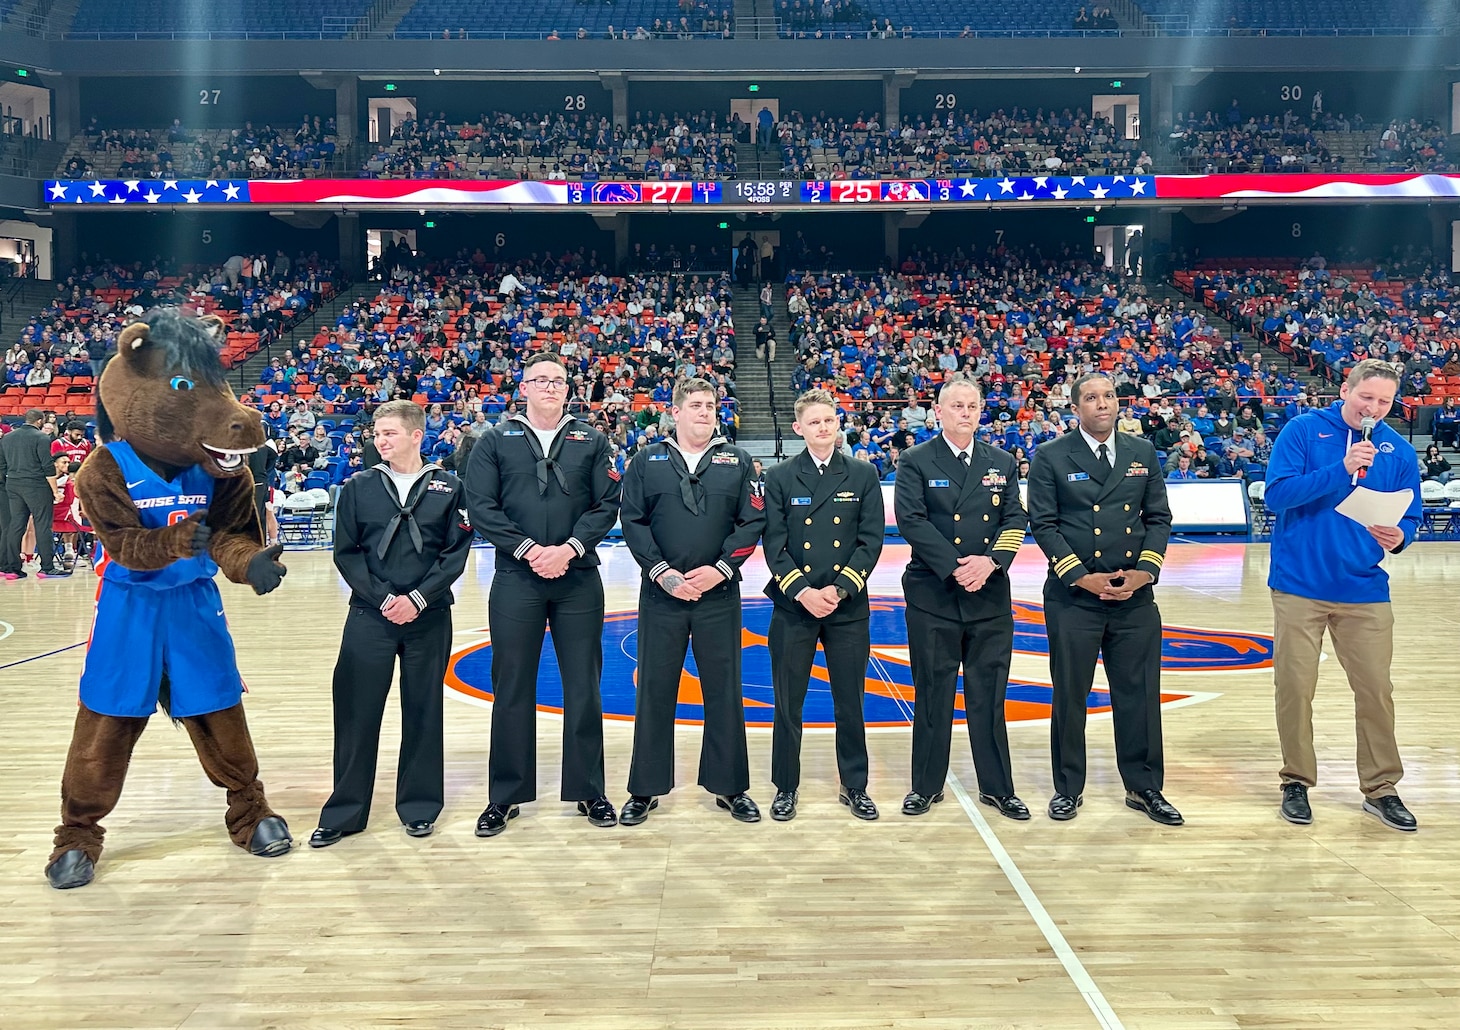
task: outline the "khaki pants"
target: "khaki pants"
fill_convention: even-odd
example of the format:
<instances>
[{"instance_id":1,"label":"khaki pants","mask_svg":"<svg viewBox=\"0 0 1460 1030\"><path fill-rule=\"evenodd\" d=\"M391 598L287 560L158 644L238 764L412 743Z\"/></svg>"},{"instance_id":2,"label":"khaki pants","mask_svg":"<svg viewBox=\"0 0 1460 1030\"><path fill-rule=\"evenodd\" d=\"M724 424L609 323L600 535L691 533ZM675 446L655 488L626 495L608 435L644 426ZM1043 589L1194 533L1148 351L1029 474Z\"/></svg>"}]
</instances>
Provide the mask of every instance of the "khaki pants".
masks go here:
<instances>
[{"instance_id":1,"label":"khaki pants","mask_svg":"<svg viewBox=\"0 0 1460 1030\"><path fill-rule=\"evenodd\" d=\"M1395 736L1390 670L1393 648L1393 614L1389 603L1348 604L1320 601L1274 590L1272 594L1275 620L1274 667L1277 724L1283 755L1282 781L1316 786L1318 767L1313 745L1312 710L1325 628L1354 693L1357 730L1357 766L1362 793L1369 799L1392 795L1403 771Z\"/></svg>"}]
</instances>

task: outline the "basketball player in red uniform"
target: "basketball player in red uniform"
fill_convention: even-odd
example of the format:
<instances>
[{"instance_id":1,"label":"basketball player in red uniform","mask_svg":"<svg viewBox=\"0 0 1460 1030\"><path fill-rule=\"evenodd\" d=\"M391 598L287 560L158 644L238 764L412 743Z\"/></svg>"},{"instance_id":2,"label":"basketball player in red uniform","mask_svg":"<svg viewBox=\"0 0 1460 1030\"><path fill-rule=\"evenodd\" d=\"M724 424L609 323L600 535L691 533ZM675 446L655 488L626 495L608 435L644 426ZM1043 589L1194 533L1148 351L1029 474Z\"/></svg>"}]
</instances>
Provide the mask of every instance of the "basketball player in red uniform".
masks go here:
<instances>
[{"instance_id":1,"label":"basketball player in red uniform","mask_svg":"<svg viewBox=\"0 0 1460 1030\"><path fill-rule=\"evenodd\" d=\"M51 453L53 457L66 454L72 463L80 464L92 450L93 444L85 438L85 425L78 421L74 421L68 424L63 434L51 444Z\"/></svg>"}]
</instances>

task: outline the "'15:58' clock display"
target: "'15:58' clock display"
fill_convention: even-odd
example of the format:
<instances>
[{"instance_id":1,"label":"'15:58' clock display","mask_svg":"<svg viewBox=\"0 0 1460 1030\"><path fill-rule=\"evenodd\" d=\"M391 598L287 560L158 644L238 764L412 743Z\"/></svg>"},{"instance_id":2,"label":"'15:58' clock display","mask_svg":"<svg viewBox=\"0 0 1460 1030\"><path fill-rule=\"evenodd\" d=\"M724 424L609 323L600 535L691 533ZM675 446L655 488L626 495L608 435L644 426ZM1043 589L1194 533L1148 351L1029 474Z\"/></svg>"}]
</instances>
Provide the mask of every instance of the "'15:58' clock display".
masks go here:
<instances>
[{"instance_id":1,"label":"'15:58' clock display","mask_svg":"<svg viewBox=\"0 0 1460 1030\"><path fill-rule=\"evenodd\" d=\"M723 184L724 195L727 202L736 202L756 204L793 204L802 202L800 181L764 181L742 180Z\"/></svg>"}]
</instances>

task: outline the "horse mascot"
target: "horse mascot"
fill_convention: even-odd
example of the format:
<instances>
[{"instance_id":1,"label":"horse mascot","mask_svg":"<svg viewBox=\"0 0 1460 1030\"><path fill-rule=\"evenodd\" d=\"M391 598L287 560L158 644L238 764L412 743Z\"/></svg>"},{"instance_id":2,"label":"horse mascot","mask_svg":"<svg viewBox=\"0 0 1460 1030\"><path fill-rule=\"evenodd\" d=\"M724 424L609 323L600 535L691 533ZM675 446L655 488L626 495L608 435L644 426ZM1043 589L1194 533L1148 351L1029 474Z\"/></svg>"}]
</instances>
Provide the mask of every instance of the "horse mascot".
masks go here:
<instances>
[{"instance_id":1,"label":"horse mascot","mask_svg":"<svg viewBox=\"0 0 1460 1030\"><path fill-rule=\"evenodd\" d=\"M162 307L124 328L97 385L97 446L76 476L77 494L100 544L95 619L80 682L80 705L61 783L61 819L45 874L57 890L91 883L106 833L100 823L118 803L134 747L156 708L186 728L209 780L227 791L226 826L233 843L259 857L283 856L293 845L286 823L268 806L242 704L243 686L214 575L220 570L232 582L250 585L260 596L277 588L285 574L279 546L265 548L246 457L265 441L259 414L236 402L219 358L218 320L196 318Z\"/></svg>"}]
</instances>

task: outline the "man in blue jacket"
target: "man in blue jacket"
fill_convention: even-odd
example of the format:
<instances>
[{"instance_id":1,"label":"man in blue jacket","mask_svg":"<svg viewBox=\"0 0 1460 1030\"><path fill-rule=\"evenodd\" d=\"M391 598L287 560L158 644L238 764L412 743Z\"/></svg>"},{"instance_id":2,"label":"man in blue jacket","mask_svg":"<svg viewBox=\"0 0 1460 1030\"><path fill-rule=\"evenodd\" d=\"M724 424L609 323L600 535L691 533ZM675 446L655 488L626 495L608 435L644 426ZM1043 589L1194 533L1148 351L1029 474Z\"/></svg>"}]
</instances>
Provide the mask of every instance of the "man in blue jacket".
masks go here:
<instances>
[{"instance_id":1,"label":"man in blue jacket","mask_svg":"<svg viewBox=\"0 0 1460 1030\"><path fill-rule=\"evenodd\" d=\"M1274 668L1277 724L1283 753L1281 815L1290 822L1307 825L1313 819L1306 791L1317 783L1317 763L1313 744L1312 707L1325 628L1354 693L1358 736L1357 763L1365 810L1396 830L1414 831L1418 824L1396 793L1403 770L1395 738L1390 668L1393 649L1393 622L1387 574L1379 563L1386 553L1397 553L1413 541L1422 518L1417 456L1408 442L1384 422L1399 386L1399 372L1388 363L1370 359L1357 363L1340 390L1340 400L1327 409L1314 409L1286 425L1273 446L1264 501L1275 514L1269 576L1275 615ZM1334 510L1360 484L1380 492L1411 490L1413 499L1398 526L1362 526ZM1372 424L1371 440L1363 440L1364 422Z\"/></svg>"}]
</instances>

